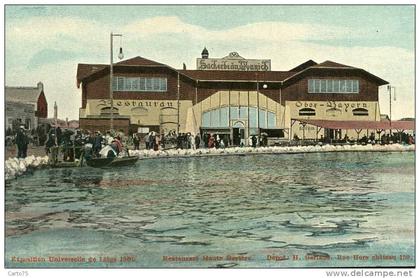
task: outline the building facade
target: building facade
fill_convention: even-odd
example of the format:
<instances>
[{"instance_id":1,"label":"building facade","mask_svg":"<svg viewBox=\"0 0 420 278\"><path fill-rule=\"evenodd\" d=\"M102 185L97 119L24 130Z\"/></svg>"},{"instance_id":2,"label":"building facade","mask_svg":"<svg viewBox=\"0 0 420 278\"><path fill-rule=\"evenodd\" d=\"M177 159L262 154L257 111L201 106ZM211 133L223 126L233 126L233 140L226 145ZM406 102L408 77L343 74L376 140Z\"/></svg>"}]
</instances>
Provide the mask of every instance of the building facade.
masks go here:
<instances>
[{"instance_id":1,"label":"building facade","mask_svg":"<svg viewBox=\"0 0 420 278\"><path fill-rule=\"evenodd\" d=\"M48 114L48 105L45 96L43 83L39 82L36 87L12 87L6 86L5 89L6 111L5 116L5 126L6 128L14 129L19 126L23 125L28 130L36 129L42 120L47 118Z\"/></svg>"},{"instance_id":2,"label":"building facade","mask_svg":"<svg viewBox=\"0 0 420 278\"><path fill-rule=\"evenodd\" d=\"M308 119L345 121L380 121L380 111L378 101L378 88L388 82L362 69L327 61L319 64L310 60L288 71L272 71L270 59L258 59L247 60L234 51L227 56L219 59L209 58L208 50L204 49L201 58L197 59L197 70L178 69L140 57L137 57L114 64L113 87L113 101L114 128L130 132L147 129L162 133L174 132L208 133L227 134L235 145L248 137L265 133L288 140L294 137L315 139L324 136L338 138L344 136L344 131L322 129L309 125L296 124L296 121ZM105 131L109 129L111 112L109 92L110 78L108 65L78 64L77 83L82 90L82 100L79 116L80 127L84 129ZM348 137L353 136L352 131L348 130Z\"/></svg>"}]
</instances>

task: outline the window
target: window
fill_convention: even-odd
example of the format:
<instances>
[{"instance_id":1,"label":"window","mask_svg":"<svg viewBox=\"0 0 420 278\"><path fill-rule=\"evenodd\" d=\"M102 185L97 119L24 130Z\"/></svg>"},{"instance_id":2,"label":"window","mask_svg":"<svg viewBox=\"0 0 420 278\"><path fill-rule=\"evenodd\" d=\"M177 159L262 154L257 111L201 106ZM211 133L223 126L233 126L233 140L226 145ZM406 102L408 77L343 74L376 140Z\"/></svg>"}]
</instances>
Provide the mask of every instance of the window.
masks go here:
<instances>
[{"instance_id":1,"label":"window","mask_svg":"<svg viewBox=\"0 0 420 278\"><path fill-rule=\"evenodd\" d=\"M247 118L248 114L247 111L248 107L240 107L239 110L239 117L243 119L243 118Z\"/></svg>"},{"instance_id":2,"label":"window","mask_svg":"<svg viewBox=\"0 0 420 278\"><path fill-rule=\"evenodd\" d=\"M257 108L255 107L249 107L249 126L252 128L256 128L257 126Z\"/></svg>"},{"instance_id":3,"label":"window","mask_svg":"<svg viewBox=\"0 0 420 278\"><path fill-rule=\"evenodd\" d=\"M346 91L346 81L344 80L340 80L340 88L339 92L341 93L345 93Z\"/></svg>"},{"instance_id":4,"label":"window","mask_svg":"<svg viewBox=\"0 0 420 278\"><path fill-rule=\"evenodd\" d=\"M214 127L219 127L220 125L220 118L219 109L216 109L211 111L211 126Z\"/></svg>"},{"instance_id":5,"label":"window","mask_svg":"<svg viewBox=\"0 0 420 278\"><path fill-rule=\"evenodd\" d=\"M30 119L26 119L25 122L25 127L28 129L32 129L31 122L31 120Z\"/></svg>"},{"instance_id":6,"label":"window","mask_svg":"<svg viewBox=\"0 0 420 278\"><path fill-rule=\"evenodd\" d=\"M321 92L325 93L326 91L327 93L327 80L321 80Z\"/></svg>"},{"instance_id":7,"label":"window","mask_svg":"<svg viewBox=\"0 0 420 278\"><path fill-rule=\"evenodd\" d=\"M223 127L228 127L229 125L229 112L228 107L224 107L220 108L220 126Z\"/></svg>"},{"instance_id":8,"label":"window","mask_svg":"<svg viewBox=\"0 0 420 278\"><path fill-rule=\"evenodd\" d=\"M126 78L124 84L124 90L127 91L131 91L131 87L132 79L130 78Z\"/></svg>"},{"instance_id":9,"label":"window","mask_svg":"<svg viewBox=\"0 0 420 278\"><path fill-rule=\"evenodd\" d=\"M267 112L268 122L268 127L266 128L276 128L276 114L272 112Z\"/></svg>"},{"instance_id":10,"label":"window","mask_svg":"<svg viewBox=\"0 0 420 278\"><path fill-rule=\"evenodd\" d=\"M202 119L202 123L203 127L209 127L211 126L210 121L210 112L204 112L203 115Z\"/></svg>"},{"instance_id":11,"label":"window","mask_svg":"<svg viewBox=\"0 0 420 278\"><path fill-rule=\"evenodd\" d=\"M333 80L327 80L327 92L333 92Z\"/></svg>"},{"instance_id":12,"label":"window","mask_svg":"<svg viewBox=\"0 0 420 278\"><path fill-rule=\"evenodd\" d=\"M133 91L137 91L141 90L139 88L139 80L140 82L139 78L136 78L132 80L131 85L131 90Z\"/></svg>"},{"instance_id":13,"label":"window","mask_svg":"<svg viewBox=\"0 0 420 278\"><path fill-rule=\"evenodd\" d=\"M359 93L359 80L340 80L324 79L320 80L314 79L308 79L308 92L311 93Z\"/></svg>"},{"instance_id":14,"label":"window","mask_svg":"<svg viewBox=\"0 0 420 278\"><path fill-rule=\"evenodd\" d=\"M141 77L137 78L137 77L132 78L124 77L113 77L113 89L116 91L139 91L162 92L167 92L167 78L147 78Z\"/></svg>"},{"instance_id":15,"label":"window","mask_svg":"<svg viewBox=\"0 0 420 278\"><path fill-rule=\"evenodd\" d=\"M223 108L211 110L203 113L202 116L202 126L205 127L210 128L229 127L229 122L228 111L229 113L228 107L221 107Z\"/></svg>"},{"instance_id":16,"label":"window","mask_svg":"<svg viewBox=\"0 0 420 278\"><path fill-rule=\"evenodd\" d=\"M262 128L266 128L266 111L260 109L259 112L259 127Z\"/></svg>"},{"instance_id":17,"label":"window","mask_svg":"<svg viewBox=\"0 0 420 278\"><path fill-rule=\"evenodd\" d=\"M354 80L353 83L353 91L354 93L358 93L359 91L359 82L358 80Z\"/></svg>"},{"instance_id":18,"label":"window","mask_svg":"<svg viewBox=\"0 0 420 278\"><path fill-rule=\"evenodd\" d=\"M317 93L320 92L320 80L315 80L315 91L313 92Z\"/></svg>"},{"instance_id":19,"label":"window","mask_svg":"<svg viewBox=\"0 0 420 278\"><path fill-rule=\"evenodd\" d=\"M117 80L118 81L117 84L118 88L117 86L117 90L123 90L124 86L124 78L120 77L118 77Z\"/></svg>"},{"instance_id":20,"label":"window","mask_svg":"<svg viewBox=\"0 0 420 278\"><path fill-rule=\"evenodd\" d=\"M230 115L231 119L238 119L239 117L239 112L238 107L230 107Z\"/></svg>"},{"instance_id":21,"label":"window","mask_svg":"<svg viewBox=\"0 0 420 278\"><path fill-rule=\"evenodd\" d=\"M151 78L146 78L146 91L152 91L153 89L153 79Z\"/></svg>"},{"instance_id":22,"label":"window","mask_svg":"<svg viewBox=\"0 0 420 278\"><path fill-rule=\"evenodd\" d=\"M361 108L357 108L352 110L354 116L368 116L369 114L367 109Z\"/></svg>"},{"instance_id":23,"label":"window","mask_svg":"<svg viewBox=\"0 0 420 278\"><path fill-rule=\"evenodd\" d=\"M308 90L310 93L314 93L315 91L315 80L311 79L308 81Z\"/></svg>"},{"instance_id":24,"label":"window","mask_svg":"<svg viewBox=\"0 0 420 278\"><path fill-rule=\"evenodd\" d=\"M315 116L316 114L315 110L311 108L303 108L299 110L299 116Z\"/></svg>"},{"instance_id":25,"label":"window","mask_svg":"<svg viewBox=\"0 0 420 278\"><path fill-rule=\"evenodd\" d=\"M110 115L111 111L111 108L109 107L105 107L100 110L100 115L104 115L106 116ZM115 108L114 106L113 111L112 109L114 115L118 115L119 113L119 112L118 108Z\"/></svg>"},{"instance_id":26,"label":"window","mask_svg":"<svg viewBox=\"0 0 420 278\"><path fill-rule=\"evenodd\" d=\"M339 80L333 80L333 88L332 92L339 92Z\"/></svg>"},{"instance_id":27,"label":"window","mask_svg":"<svg viewBox=\"0 0 420 278\"><path fill-rule=\"evenodd\" d=\"M146 83L145 78L139 78L139 90L142 91L146 91Z\"/></svg>"}]
</instances>

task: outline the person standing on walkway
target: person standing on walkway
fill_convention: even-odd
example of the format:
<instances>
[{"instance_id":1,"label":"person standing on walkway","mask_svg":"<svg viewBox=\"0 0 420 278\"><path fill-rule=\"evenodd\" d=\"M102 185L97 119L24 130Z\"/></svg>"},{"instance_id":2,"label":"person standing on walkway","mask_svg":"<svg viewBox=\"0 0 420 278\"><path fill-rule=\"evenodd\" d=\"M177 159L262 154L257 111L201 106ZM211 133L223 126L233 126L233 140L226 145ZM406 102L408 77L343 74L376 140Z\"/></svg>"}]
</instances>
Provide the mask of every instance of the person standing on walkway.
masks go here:
<instances>
[{"instance_id":1,"label":"person standing on walkway","mask_svg":"<svg viewBox=\"0 0 420 278\"><path fill-rule=\"evenodd\" d=\"M215 139L213 135L214 134L211 134L208 141L208 148L214 148L215 146Z\"/></svg>"},{"instance_id":2,"label":"person standing on walkway","mask_svg":"<svg viewBox=\"0 0 420 278\"><path fill-rule=\"evenodd\" d=\"M257 139L255 135L254 134L251 138L252 146L254 148L256 148L257 143Z\"/></svg>"},{"instance_id":3,"label":"person standing on walkway","mask_svg":"<svg viewBox=\"0 0 420 278\"><path fill-rule=\"evenodd\" d=\"M20 127L16 135L16 143L18 152L17 157L20 158L26 158L27 154L27 147L29 143L29 140L25 132L24 126L20 126Z\"/></svg>"},{"instance_id":4,"label":"person standing on walkway","mask_svg":"<svg viewBox=\"0 0 420 278\"><path fill-rule=\"evenodd\" d=\"M133 142L134 148L135 150L139 150L140 140L137 133L134 133L133 136Z\"/></svg>"},{"instance_id":5,"label":"person standing on walkway","mask_svg":"<svg viewBox=\"0 0 420 278\"><path fill-rule=\"evenodd\" d=\"M150 147L150 143L149 145L150 141L151 133L150 131L149 133L145 135L144 139L145 143L145 147L147 151Z\"/></svg>"},{"instance_id":6,"label":"person standing on walkway","mask_svg":"<svg viewBox=\"0 0 420 278\"><path fill-rule=\"evenodd\" d=\"M198 132L195 137L195 143L196 149L199 149L200 147L201 140L200 135Z\"/></svg>"},{"instance_id":7,"label":"person standing on walkway","mask_svg":"<svg viewBox=\"0 0 420 278\"><path fill-rule=\"evenodd\" d=\"M55 131L57 143L58 146L60 146L62 142L62 132L60 126L57 126Z\"/></svg>"}]
</instances>

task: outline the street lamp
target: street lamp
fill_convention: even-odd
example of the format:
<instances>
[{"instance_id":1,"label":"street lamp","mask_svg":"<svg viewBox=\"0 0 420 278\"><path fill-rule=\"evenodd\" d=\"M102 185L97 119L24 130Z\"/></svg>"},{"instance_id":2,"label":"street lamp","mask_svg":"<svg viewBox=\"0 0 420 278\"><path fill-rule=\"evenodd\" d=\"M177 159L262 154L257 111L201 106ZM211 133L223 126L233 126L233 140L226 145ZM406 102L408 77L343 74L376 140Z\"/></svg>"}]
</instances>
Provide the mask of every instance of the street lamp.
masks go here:
<instances>
[{"instance_id":1,"label":"street lamp","mask_svg":"<svg viewBox=\"0 0 420 278\"><path fill-rule=\"evenodd\" d=\"M389 92L389 97L390 113L389 117L390 125L390 136L392 136L392 119L391 115L392 111L392 89L394 89L394 101L396 101L396 87L394 86L388 85L387 88Z\"/></svg>"},{"instance_id":2,"label":"street lamp","mask_svg":"<svg viewBox=\"0 0 420 278\"><path fill-rule=\"evenodd\" d=\"M110 35L110 108L110 129L112 132L113 128L113 121L114 117L113 110L114 106L113 105L113 37L122 37L122 34L115 34L111 32ZM124 58L121 45L120 46L118 57L120 60Z\"/></svg>"}]
</instances>

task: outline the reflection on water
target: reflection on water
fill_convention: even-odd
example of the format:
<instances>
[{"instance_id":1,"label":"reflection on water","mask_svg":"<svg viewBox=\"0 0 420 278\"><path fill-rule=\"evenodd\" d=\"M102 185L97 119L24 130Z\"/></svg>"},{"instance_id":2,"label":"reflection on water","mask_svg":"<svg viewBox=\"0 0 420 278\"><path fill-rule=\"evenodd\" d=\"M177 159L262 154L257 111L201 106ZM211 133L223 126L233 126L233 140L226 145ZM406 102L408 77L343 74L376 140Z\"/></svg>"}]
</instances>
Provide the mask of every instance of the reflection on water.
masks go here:
<instances>
[{"instance_id":1,"label":"reflection on water","mask_svg":"<svg viewBox=\"0 0 420 278\"><path fill-rule=\"evenodd\" d=\"M60 263L16 264L10 257L47 256L134 256L136 261L119 263L100 262L85 264L71 263L65 266L172 267L268 267L398 265L414 265L414 153L324 153L318 154L266 155L255 156L149 160L139 161L135 166L112 169L77 168L41 170L6 184L6 266L64 266ZM338 255L357 255L409 255L409 260L345 261L336 259ZM164 260L163 256L198 257L194 262ZM222 256L223 260L204 260L202 256ZM283 256L281 260L271 260L270 257ZM297 260L292 259L293 254L299 256Z\"/></svg>"}]
</instances>

